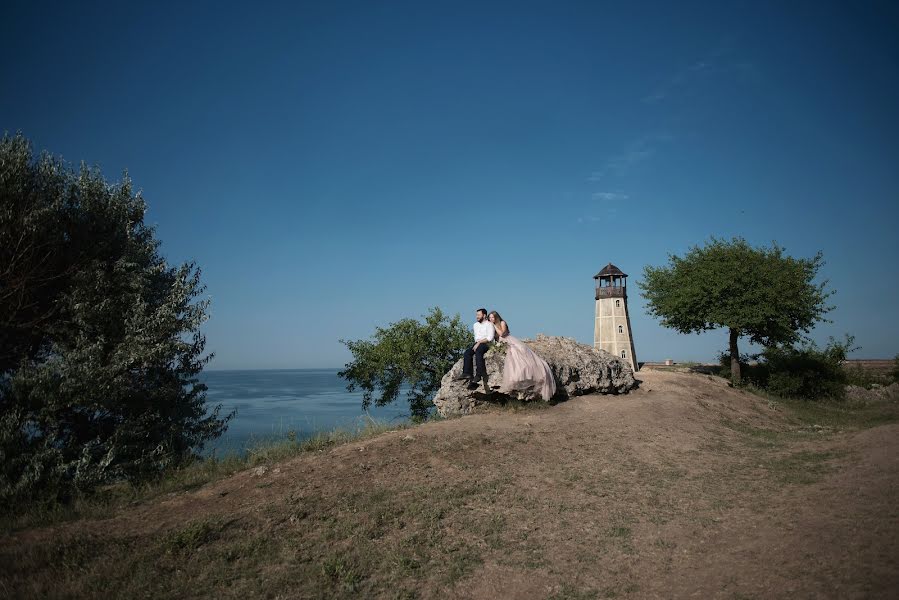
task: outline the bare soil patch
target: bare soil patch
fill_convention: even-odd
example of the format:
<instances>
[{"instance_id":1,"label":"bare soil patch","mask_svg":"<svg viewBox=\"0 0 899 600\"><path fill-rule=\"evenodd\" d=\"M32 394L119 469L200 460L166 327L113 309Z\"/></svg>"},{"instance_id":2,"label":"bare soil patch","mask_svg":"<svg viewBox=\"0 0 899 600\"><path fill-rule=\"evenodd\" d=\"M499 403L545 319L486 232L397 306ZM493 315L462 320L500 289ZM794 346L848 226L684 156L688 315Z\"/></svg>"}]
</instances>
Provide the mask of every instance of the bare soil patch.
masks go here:
<instances>
[{"instance_id":1,"label":"bare soil patch","mask_svg":"<svg viewBox=\"0 0 899 600\"><path fill-rule=\"evenodd\" d=\"M523 410L492 409L467 417L428 424L271 465L260 475L254 469L202 487L117 511L103 519L88 519L7 534L0 541L0 594L9 597L96 597L100 596L317 598L324 597L427 598L772 598L889 598L899 586L899 424L855 431L829 419L799 418L784 407L728 386L723 380L699 374L641 371L642 387L626 396L581 396L551 408ZM895 401L886 400L883 421L895 420Z\"/></svg>"}]
</instances>

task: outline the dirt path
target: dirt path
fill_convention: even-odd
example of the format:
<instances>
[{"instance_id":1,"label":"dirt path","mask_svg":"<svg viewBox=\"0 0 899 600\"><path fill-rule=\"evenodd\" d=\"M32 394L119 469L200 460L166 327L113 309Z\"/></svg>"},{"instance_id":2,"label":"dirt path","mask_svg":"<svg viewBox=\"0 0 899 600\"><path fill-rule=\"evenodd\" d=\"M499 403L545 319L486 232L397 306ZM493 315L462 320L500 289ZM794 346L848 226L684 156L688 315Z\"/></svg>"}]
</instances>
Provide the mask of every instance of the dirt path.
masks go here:
<instances>
[{"instance_id":1,"label":"dirt path","mask_svg":"<svg viewBox=\"0 0 899 600\"><path fill-rule=\"evenodd\" d=\"M248 471L197 490L134 507L103 520L86 520L5 536L0 543L0 592L24 596L282 597L485 598L889 598L899 587L899 424L847 433L796 423L767 402L704 375L643 371L639 391L620 397L582 397L542 410L498 410L396 432L274 465L262 476Z\"/></svg>"}]
</instances>

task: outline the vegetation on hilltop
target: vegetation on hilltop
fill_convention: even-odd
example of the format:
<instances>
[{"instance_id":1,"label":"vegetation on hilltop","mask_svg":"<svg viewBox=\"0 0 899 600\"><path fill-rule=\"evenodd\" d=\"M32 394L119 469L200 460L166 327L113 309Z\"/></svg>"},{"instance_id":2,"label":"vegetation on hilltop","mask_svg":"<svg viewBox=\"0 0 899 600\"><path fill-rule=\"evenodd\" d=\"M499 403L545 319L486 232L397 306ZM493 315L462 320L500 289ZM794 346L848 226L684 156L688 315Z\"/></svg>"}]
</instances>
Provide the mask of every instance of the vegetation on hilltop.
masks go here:
<instances>
[{"instance_id":1,"label":"vegetation on hilltop","mask_svg":"<svg viewBox=\"0 0 899 600\"><path fill-rule=\"evenodd\" d=\"M810 342L799 347L783 346L765 348L760 355L752 357L760 360L750 362L746 356L741 357L740 366L742 381L777 397L805 400L842 400L845 396L846 385L852 383L851 374L844 366L847 354L853 350L854 337L848 336L841 342L831 338L823 349ZM719 375L730 378L732 361L729 353L722 353L720 359L722 368Z\"/></svg>"},{"instance_id":2,"label":"vegetation on hilltop","mask_svg":"<svg viewBox=\"0 0 899 600\"><path fill-rule=\"evenodd\" d=\"M826 301L834 293L825 291L826 281L817 285L814 281L823 262L821 253L810 259L797 259L786 255L784 248L773 243L771 247L754 247L741 238L726 240L712 238L704 247L693 246L683 258L670 254L668 266L656 267L647 265L644 269L644 280L638 284L647 300L650 313L661 320L661 324L683 333L695 333L723 327L729 329L729 350L731 377L735 385L741 383L738 338L747 335L751 341L767 348L791 347L833 308Z\"/></svg>"},{"instance_id":3,"label":"vegetation on hilltop","mask_svg":"<svg viewBox=\"0 0 899 600\"><path fill-rule=\"evenodd\" d=\"M407 395L413 417L424 418L432 406L432 398L439 389L441 379L462 356L466 347L474 343L473 334L457 314L450 318L438 306L430 309L423 322L411 318L403 319L384 328L378 327L370 340L341 340L353 354L353 360L338 374L349 382L347 389L353 392L357 387L363 389L363 406L368 407L373 400L377 406L389 404L397 398L403 385L408 385Z\"/></svg>"},{"instance_id":4,"label":"vegetation on hilltop","mask_svg":"<svg viewBox=\"0 0 899 600\"><path fill-rule=\"evenodd\" d=\"M206 387L196 378L212 355L204 355L205 340L199 329L208 311L198 266L191 262L173 268L161 256L154 230L143 222L147 206L126 175L119 184L109 184L97 169L82 165L77 171L46 153L35 158L30 142L20 134L0 139L0 507L9 508L37 500L61 500L112 481L143 481L190 459L205 442L223 433L229 417L220 417L218 408L207 413Z\"/></svg>"},{"instance_id":5,"label":"vegetation on hilltop","mask_svg":"<svg viewBox=\"0 0 899 600\"><path fill-rule=\"evenodd\" d=\"M853 402L797 402L758 397L706 375L641 371L644 384L630 396L573 399L563 410L485 411L459 422L431 423L321 452L306 452L287 461L277 449L255 468L179 494L161 490L156 499L121 503L60 526L15 531L0 539L0 588L10 597L274 597L339 598L521 597L525 598L764 597L785 589L800 597L825 597L835 588L845 596L889 596L896 578L891 559L896 537L895 483L896 425L899 409L895 397L871 393Z\"/></svg>"}]
</instances>

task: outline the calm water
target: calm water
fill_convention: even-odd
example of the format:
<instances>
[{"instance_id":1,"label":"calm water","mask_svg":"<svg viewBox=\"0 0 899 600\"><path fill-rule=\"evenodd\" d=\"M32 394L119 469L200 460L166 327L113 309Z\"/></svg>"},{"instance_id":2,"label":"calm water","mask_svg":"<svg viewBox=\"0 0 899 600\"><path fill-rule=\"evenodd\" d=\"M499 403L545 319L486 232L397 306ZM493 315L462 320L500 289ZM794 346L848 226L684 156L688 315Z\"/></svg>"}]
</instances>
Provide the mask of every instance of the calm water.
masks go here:
<instances>
[{"instance_id":1,"label":"calm water","mask_svg":"<svg viewBox=\"0 0 899 600\"><path fill-rule=\"evenodd\" d=\"M234 410L236 414L229 424L227 432L207 449L216 452L240 451L258 441L285 436L289 431L295 431L301 440L315 432L337 428L352 428L365 420L362 404L362 392L346 392L346 382L337 376L338 369L301 369L287 370L208 371L201 376L208 387L207 402L210 407L222 404L222 415ZM401 422L410 416L404 390L394 404L383 407L371 407L369 413L374 419Z\"/></svg>"}]
</instances>

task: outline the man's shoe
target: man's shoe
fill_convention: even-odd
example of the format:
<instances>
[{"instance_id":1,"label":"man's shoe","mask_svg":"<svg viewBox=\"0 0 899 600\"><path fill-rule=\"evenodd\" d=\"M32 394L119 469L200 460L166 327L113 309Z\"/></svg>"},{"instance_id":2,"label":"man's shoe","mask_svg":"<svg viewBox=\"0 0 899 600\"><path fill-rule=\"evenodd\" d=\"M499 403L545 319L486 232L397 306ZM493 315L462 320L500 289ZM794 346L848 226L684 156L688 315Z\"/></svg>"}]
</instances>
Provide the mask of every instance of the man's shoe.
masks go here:
<instances>
[{"instance_id":1,"label":"man's shoe","mask_svg":"<svg viewBox=\"0 0 899 600\"><path fill-rule=\"evenodd\" d=\"M464 373L461 374L456 376L451 379L454 381L462 381L469 380L473 377L472 376Z\"/></svg>"}]
</instances>

